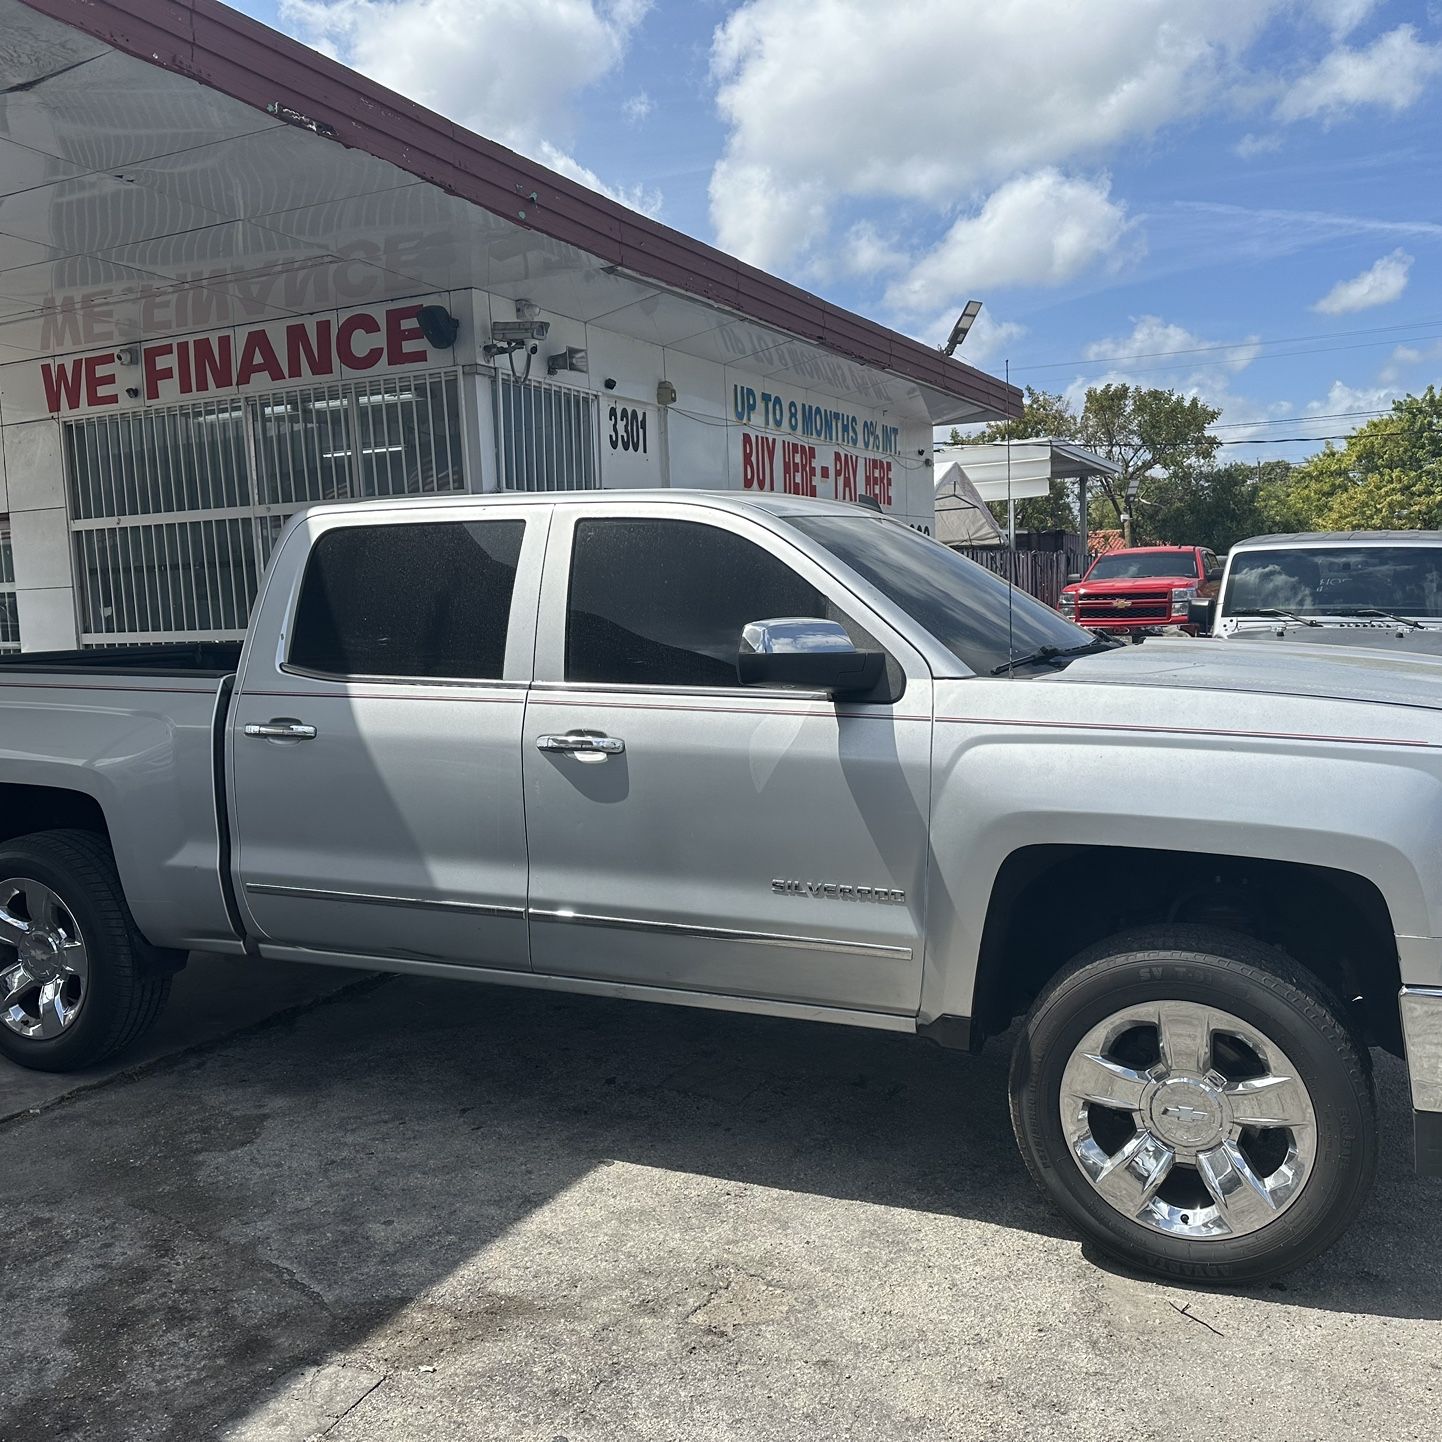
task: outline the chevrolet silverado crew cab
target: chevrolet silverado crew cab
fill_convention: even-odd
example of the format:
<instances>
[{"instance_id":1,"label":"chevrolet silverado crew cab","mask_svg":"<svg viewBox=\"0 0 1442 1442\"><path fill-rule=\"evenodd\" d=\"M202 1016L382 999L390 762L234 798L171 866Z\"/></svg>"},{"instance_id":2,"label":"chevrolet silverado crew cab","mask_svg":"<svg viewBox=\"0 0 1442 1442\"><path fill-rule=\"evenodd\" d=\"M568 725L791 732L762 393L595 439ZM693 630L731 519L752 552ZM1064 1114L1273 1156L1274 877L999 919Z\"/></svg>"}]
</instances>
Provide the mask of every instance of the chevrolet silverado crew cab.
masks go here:
<instances>
[{"instance_id":1,"label":"chevrolet silverado crew cab","mask_svg":"<svg viewBox=\"0 0 1442 1442\"><path fill-rule=\"evenodd\" d=\"M1348 645L1442 655L1442 535L1435 531L1376 531L1259 536L1239 543L1230 553L1211 630L1222 639L1300 640L1316 645Z\"/></svg>"},{"instance_id":2,"label":"chevrolet silverado crew cab","mask_svg":"<svg viewBox=\"0 0 1442 1442\"><path fill-rule=\"evenodd\" d=\"M1215 595L1223 573L1216 554L1205 548L1192 546L1152 546L1111 551L1097 558L1084 575L1072 577L1060 595L1059 608L1063 615L1095 633L1138 639L1170 630L1195 629L1188 609L1194 602Z\"/></svg>"},{"instance_id":3,"label":"chevrolet silverado crew cab","mask_svg":"<svg viewBox=\"0 0 1442 1442\"><path fill-rule=\"evenodd\" d=\"M88 1065L133 1040L164 1003L172 972L191 949L712 1007L918 1034L963 1049L1015 1029L1010 1093L1020 1151L1045 1194L1096 1244L1144 1269L1205 1280L1262 1278L1307 1259L1336 1239L1365 1198L1378 1150L1369 1046L1408 1054L1420 1168L1442 1173L1442 668L1427 660L1269 644L1112 646L906 526L845 504L681 492L405 499L319 507L294 518L276 544L244 644L23 655L0 666L0 1051L23 1066L59 1070Z\"/></svg>"}]
</instances>

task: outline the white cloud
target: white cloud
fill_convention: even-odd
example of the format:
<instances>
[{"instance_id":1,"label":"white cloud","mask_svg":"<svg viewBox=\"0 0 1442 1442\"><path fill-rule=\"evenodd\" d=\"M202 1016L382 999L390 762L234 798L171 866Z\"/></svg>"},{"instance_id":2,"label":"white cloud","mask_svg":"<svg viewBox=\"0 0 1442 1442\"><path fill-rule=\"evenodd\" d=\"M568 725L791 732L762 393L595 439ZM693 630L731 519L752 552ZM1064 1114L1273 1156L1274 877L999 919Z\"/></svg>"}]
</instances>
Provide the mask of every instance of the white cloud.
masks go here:
<instances>
[{"instance_id":1,"label":"white cloud","mask_svg":"<svg viewBox=\"0 0 1442 1442\"><path fill-rule=\"evenodd\" d=\"M1428 81L1442 69L1442 45L1421 41L1413 25L1404 24L1377 38L1371 45L1358 49L1340 46L1291 84L1277 104L1277 118L1289 122L1312 118L1335 119L1360 106L1376 106L1397 113L1409 107L1419 98Z\"/></svg>"},{"instance_id":2,"label":"white cloud","mask_svg":"<svg viewBox=\"0 0 1442 1442\"><path fill-rule=\"evenodd\" d=\"M1280 149L1283 143L1281 137L1275 134L1257 134L1247 133L1234 145L1234 151L1240 159L1249 160L1264 154L1274 153Z\"/></svg>"},{"instance_id":3,"label":"white cloud","mask_svg":"<svg viewBox=\"0 0 1442 1442\"><path fill-rule=\"evenodd\" d=\"M280 0L279 19L296 36L404 95L610 195L618 195L558 146L572 129L567 107L570 98L618 68L633 32L649 7L649 0Z\"/></svg>"},{"instance_id":4,"label":"white cloud","mask_svg":"<svg viewBox=\"0 0 1442 1442\"><path fill-rule=\"evenodd\" d=\"M1404 372L1427 363L1442 361L1442 339L1427 346L1399 345L1394 349L1388 361L1379 372L1378 381L1385 385L1394 385L1400 380Z\"/></svg>"},{"instance_id":5,"label":"white cloud","mask_svg":"<svg viewBox=\"0 0 1442 1442\"><path fill-rule=\"evenodd\" d=\"M841 240L837 250L837 259L841 270L852 277L871 277L902 268L907 264L907 256L894 239L884 236L871 221L862 221L853 225Z\"/></svg>"},{"instance_id":6,"label":"white cloud","mask_svg":"<svg viewBox=\"0 0 1442 1442\"><path fill-rule=\"evenodd\" d=\"M1405 292L1413 257L1398 248L1356 276L1339 282L1312 307L1317 312L1328 315L1347 314L1394 302Z\"/></svg>"},{"instance_id":7,"label":"white cloud","mask_svg":"<svg viewBox=\"0 0 1442 1442\"><path fill-rule=\"evenodd\" d=\"M646 92L642 91L628 97L622 104L622 114L630 124L641 124L652 114L655 104Z\"/></svg>"},{"instance_id":8,"label":"white cloud","mask_svg":"<svg viewBox=\"0 0 1442 1442\"><path fill-rule=\"evenodd\" d=\"M1188 366L1219 367L1234 374L1246 369L1259 355L1260 338L1254 335L1237 342L1209 341L1174 323L1169 323L1154 314L1134 318L1132 333L1121 337L1105 338L1089 344L1083 352L1087 360L1131 361L1142 367Z\"/></svg>"},{"instance_id":9,"label":"white cloud","mask_svg":"<svg viewBox=\"0 0 1442 1442\"><path fill-rule=\"evenodd\" d=\"M1312 8L1324 22L1335 36L1342 37L1354 30L1379 4L1379 0L1312 0Z\"/></svg>"},{"instance_id":10,"label":"white cloud","mask_svg":"<svg viewBox=\"0 0 1442 1442\"><path fill-rule=\"evenodd\" d=\"M1108 179L1087 180L1065 176L1055 169L1047 169L1012 179L993 192L977 212L958 218L940 242L887 290L886 306L904 314L929 313L950 303L1008 285L1056 285L1069 281L1096 264L1115 258L1130 233L1124 206L1110 199Z\"/></svg>"},{"instance_id":11,"label":"white cloud","mask_svg":"<svg viewBox=\"0 0 1442 1442\"><path fill-rule=\"evenodd\" d=\"M1131 332L1095 341L1084 349L1085 359L1112 363L1101 370L1078 375L1065 390L1065 395L1079 411L1089 388L1121 383L1170 389L1197 398L1221 410L1221 425L1270 420L1288 409L1285 402L1264 402L1233 389L1239 375L1250 367L1261 351L1256 335L1230 342L1210 339L1152 314L1134 318ZM1230 429L1223 433L1229 440L1241 433Z\"/></svg>"},{"instance_id":12,"label":"white cloud","mask_svg":"<svg viewBox=\"0 0 1442 1442\"><path fill-rule=\"evenodd\" d=\"M1308 416L1344 417L1340 420L1329 420L1316 426L1318 433L1339 433L1351 430L1369 418L1368 413L1385 412L1402 393L1393 387L1384 384L1372 387L1354 387L1335 379L1324 398L1310 402L1304 409Z\"/></svg>"},{"instance_id":13,"label":"white cloud","mask_svg":"<svg viewBox=\"0 0 1442 1442\"><path fill-rule=\"evenodd\" d=\"M911 0L878 13L871 0L747 0L717 29L712 47L719 108L731 131L710 188L713 219L722 245L761 265L783 265L824 236L832 204L840 196L902 198L941 208L970 200L1017 173L1086 163L1124 143L1147 138L1169 123L1202 112L1241 75L1243 54L1275 15L1291 8L1291 0L995 0L984 6L948 0Z\"/></svg>"}]
</instances>

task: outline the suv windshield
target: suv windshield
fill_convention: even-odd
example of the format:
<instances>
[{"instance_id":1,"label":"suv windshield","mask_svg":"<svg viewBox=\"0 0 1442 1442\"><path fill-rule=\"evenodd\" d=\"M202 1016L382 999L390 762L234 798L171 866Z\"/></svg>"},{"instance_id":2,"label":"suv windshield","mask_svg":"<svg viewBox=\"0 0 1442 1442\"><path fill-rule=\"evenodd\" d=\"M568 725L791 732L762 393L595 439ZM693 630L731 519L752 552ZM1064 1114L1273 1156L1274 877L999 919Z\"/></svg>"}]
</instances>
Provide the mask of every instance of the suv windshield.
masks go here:
<instances>
[{"instance_id":1,"label":"suv windshield","mask_svg":"<svg viewBox=\"0 0 1442 1442\"><path fill-rule=\"evenodd\" d=\"M1442 618L1442 546L1390 546L1380 545L1288 548L1243 551L1233 555L1221 607L1222 615L1235 616L1278 610L1304 616L1349 615L1372 608L1408 617Z\"/></svg>"},{"instance_id":2,"label":"suv windshield","mask_svg":"<svg viewBox=\"0 0 1442 1442\"><path fill-rule=\"evenodd\" d=\"M897 522L861 514L855 518L830 516L787 516L788 522L853 570L905 612L972 671L985 676L1019 658L1047 650L1064 651L1094 643L1095 638L1025 592L1008 586L1001 577Z\"/></svg>"},{"instance_id":3,"label":"suv windshield","mask_svg":"<svg viewBox=\"0 0 1442 1442\"><path fill-rule=\"evenodd\" d=\"M1086 581L1147 578L1197 580L1197 572L1194 552L1141 552L1107 555L1099 558L1085 577Z\"/></svg>"}]
</instances>

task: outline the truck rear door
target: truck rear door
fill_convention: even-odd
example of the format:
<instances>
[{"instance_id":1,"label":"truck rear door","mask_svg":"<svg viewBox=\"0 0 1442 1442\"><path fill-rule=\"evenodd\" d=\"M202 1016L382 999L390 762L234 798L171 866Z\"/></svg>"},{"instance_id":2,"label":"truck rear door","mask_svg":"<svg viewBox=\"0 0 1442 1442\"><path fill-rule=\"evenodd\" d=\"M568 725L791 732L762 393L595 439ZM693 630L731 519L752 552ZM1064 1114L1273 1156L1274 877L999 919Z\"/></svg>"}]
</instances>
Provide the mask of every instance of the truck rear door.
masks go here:
<instances>
[{"instance_id":1,"label":"truck rear door","mask_svg":"<svg viewBox=\"0 0 1442 1442\"><path fill-rule=\"evenodd\" d=\"M231 709L228 774L238 898L267 955L298 949L342 955L426 959L509 969L527 969L526 850L518 754L533 642L535 601L547 518L545 507L477 505L472 511L448 507L318 513L289 536L267 582Z\"/></svg>"},{"instance_id":2,"label":"truck rear door","mask_svg":"<svg viewBox=\"0 0 1442 1442\"><path fill-rule=\"evenodd\" d=\"M923 661L813 562L753 519L698 506L656 508L622 500L556 508L540 612L536 680L526 714L524 764L531 874L531 946L535 971L667 988L912 1015L919 1006L927 868L931 677ZM734 666L744 624L786 615L840 620L864 644L873 637L893 656L906 685L897 701L838 703L822 693L742 688Z\"/></svg>"}]
</instances>

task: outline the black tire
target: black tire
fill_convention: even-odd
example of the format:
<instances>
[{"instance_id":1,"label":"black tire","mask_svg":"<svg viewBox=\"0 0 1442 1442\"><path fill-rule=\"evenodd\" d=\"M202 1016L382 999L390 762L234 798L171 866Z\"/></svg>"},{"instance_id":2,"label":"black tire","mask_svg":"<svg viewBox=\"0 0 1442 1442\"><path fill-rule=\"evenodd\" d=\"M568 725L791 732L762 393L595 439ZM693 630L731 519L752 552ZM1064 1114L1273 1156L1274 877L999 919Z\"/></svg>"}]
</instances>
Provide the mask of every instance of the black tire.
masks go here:
<instances>
[{"instance_id":1,"label":"black tire","mask_svg":"<svg viewBox=\"0 0 1442 1442\"><path fill-rule=\"evenodd\" d=\"M1276 1276L1310 1260L1335 1242L1359 1211L1368 1195L1376 1166L1377 1126L1369 1057L1345 1021L1343 1009L1323 985L1280 951L1244 936L1204 926L1172 925L1122 933L1082 952L1047 988L1026 1018L1012 1061L1009 1083L1013 1124L1024 1161L1039 1187L1097 1248L1135 1269L1175 1279L1213 1283L1246 1283ZM1316 1119L1316 1155L1310 1175L1284 1210L1253 1232L1210 1238L1179 1237L1132 1219L1103 1199L1074 1154L1062 1126L1062 1077L1075 1049L1090 1030L1127 1008L1158 1001L1199 1002L1226 1012L1251 1026L1290 1058L1310 1096Z\"/></svg>"},{"instance_id":2,"label":"black tire","mask_svg":"<svg viewBox=\"0 0 1442 1442\"><path fill-rule=\"evenodd\" d=\"M46 1038L21 1036L0 1017L0 1054L29 1069L62 1073L91 1066L131 1045L157 1019L169 995L174 965L165 954L157 952L139 935L126 904L110 847L103 837L81 830L56 830L31 834L0 844L0 880L24 876L54 890L78 925L88 953L88 975L82 999L73 1019L57 1036ZM17 953L0 941L0 972L12 964Z\"/></svg>"}]
</instances>

